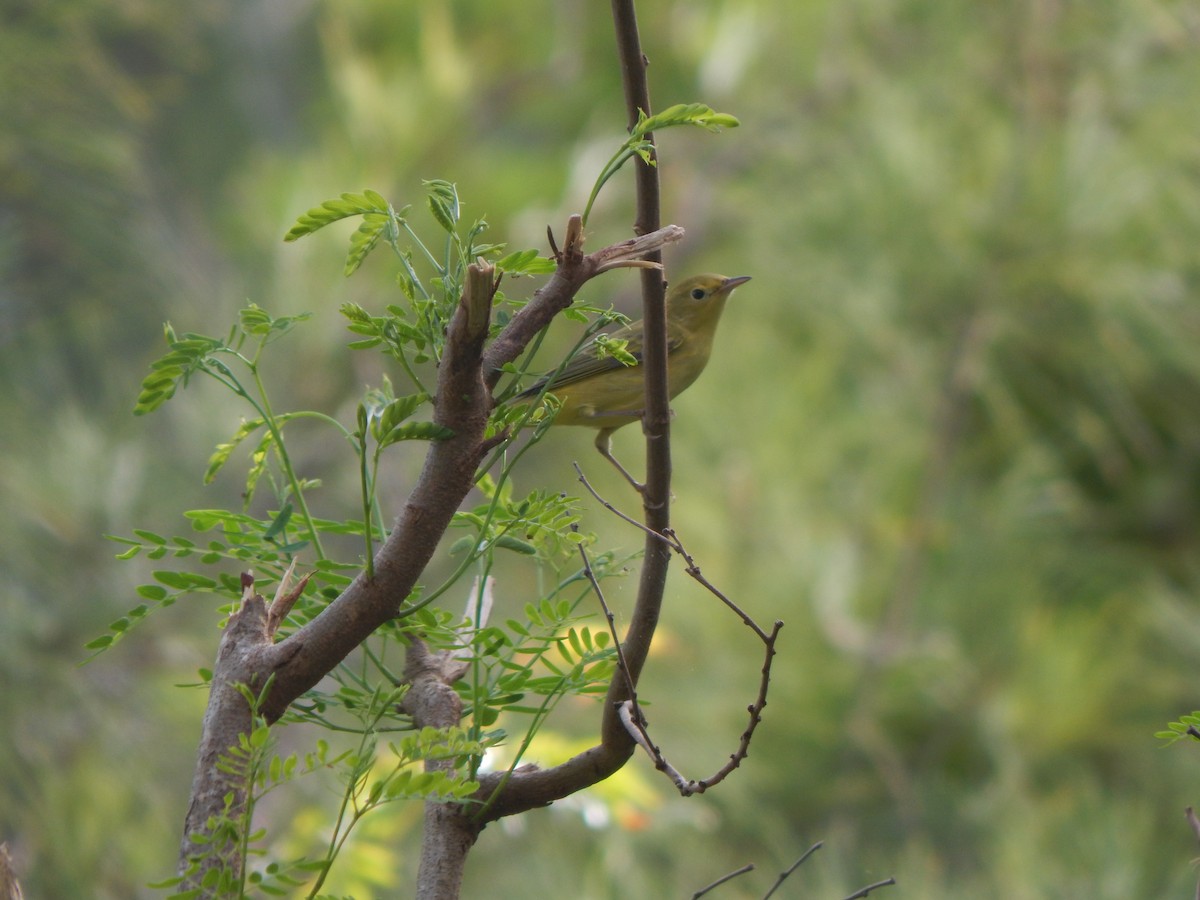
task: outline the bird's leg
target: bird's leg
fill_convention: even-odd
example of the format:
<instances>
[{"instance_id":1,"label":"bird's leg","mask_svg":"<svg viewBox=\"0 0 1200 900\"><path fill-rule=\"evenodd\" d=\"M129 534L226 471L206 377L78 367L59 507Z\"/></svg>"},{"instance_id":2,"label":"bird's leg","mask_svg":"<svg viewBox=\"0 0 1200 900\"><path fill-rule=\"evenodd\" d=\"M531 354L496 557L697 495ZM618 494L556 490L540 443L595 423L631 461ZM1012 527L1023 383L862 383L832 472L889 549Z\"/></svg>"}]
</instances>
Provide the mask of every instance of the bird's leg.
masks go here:
<instances>
[{"instance_id":1,"label":"bird's leg","mask_svg":"<svg viewBox=\"0 0 1200 900\"><path fill-rule=\"evenodd\" d=\"M615 429L611 428L600 429L595 440L596 448L626 479L638 492L644 493L645 486L634 478L612 454L611 449L611 436Z\"/></svg>"}]
</instances>

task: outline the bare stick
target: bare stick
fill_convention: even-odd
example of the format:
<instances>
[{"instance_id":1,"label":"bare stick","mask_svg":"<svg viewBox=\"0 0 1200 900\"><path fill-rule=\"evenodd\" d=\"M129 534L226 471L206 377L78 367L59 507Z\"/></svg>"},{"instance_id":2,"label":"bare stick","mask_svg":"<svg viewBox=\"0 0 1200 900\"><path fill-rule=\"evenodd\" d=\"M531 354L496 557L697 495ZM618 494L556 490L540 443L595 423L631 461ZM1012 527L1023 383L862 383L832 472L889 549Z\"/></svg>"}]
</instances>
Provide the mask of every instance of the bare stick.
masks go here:
<instances>
[{"instance_id":1,"label":"bare stick","mask_svg":"<svg viewBox=\"0 0 1200 900\"><path fill-rule=\"evenodd\" d=\"M656 767L665 772L682 791L686 785L686 779L668 764L658 748L652 741L647 730L647 721L637 701L636 683L628 671L623 649L615 628L615 619L604 597L603 593L582 543L579 547L584 567L584 572L603 609L614 644L618 661L618 669L625 677L629 698L617 704L618 715L627 732L640 747L655 761ZM578 530L574 524L571 529Z\"/></svg>"},{"instance_id":2,"label":"bare stick","mask_svg":"<svg viewBox=\"0 0 1200 900\"><path fill-rule=\"evenodd\" d=\"M858 900L869 895L874 890L882 887L895 885L896 881L894 877L890 877L884 880L876 882L858 890L852 894L842 899L845 900Z\"/></svg>"},{"instance_id":3,"label":"bare stick","mask_svg":"<svg viewBox=\"0 0 1200 900\"><path fill-rule=\"evenodd\" d=\"M701 584L739 617L746 626L752 629L761 640L768 641L768 635L756 622L727 596L704 577L694 559L686 550L673 529L668 529L662 533L664 537L675 551L684 559L687 567L685 571L688 575ZM776 630L782 623L778 623Z\"/></svg>"},{"instance_id":4,"label":"bare stick","mask_svg":"<svg viewBox=\"0 0 1200 900\"><path fill-rule=\"evenodd\" d=\"M751 629L763 644L765 656L760 672L759 689L754 702L748 706L749 724L742 734L736 751L730 755L729 761L710 777L698 780L686 778L673 767L650 737L631 686L628 702L632 707L626 712L624 701L616 704L618 716L632 739L650 755L657 769L667 775L683 796L701 793L725 779L748 756L750 744L766 704L776 640L784 622L776 619L769 634L728 597L704 577L694 559L687 551L672 528L657 532L619 510L599 494L583 474L576 462L574 466L579 480L588 492L609 511L646 533L648 545L655 541L681 556L687 564L686 572L736 614L747 627Z\"/></svg>"},{"instance_id":5,"label":"bare stick","mask_svg":"<svg viewBox=\"0 0 1200 900\"><path fill-rule=\"evenodd\" d=\"M583 572L588 581L602 608L614 645L618 661L618 669L626 679L628 692L636 705L636 685L628 671L621 642L615 626L615 618L606 601L601 588L590 563L585 547L581 542L578 546L583 565ZM579 529L577 523L572 523L571 530L577 533Z\"/></svg>"},{"instance_id":6,"label":"bare stick","mask_svg":"<svg viewBox=\"0 0 1200 900\"><path fill-rule=\"evenodd\" d=\"M780 873L775 882L763 897L762 900L768 900L775 892L794 871L812 856L815 852L823 847L823 842L819 841L815 843L806 851L787 869Z\"/></svg>"},{"instance_id":7,"label":"bare stick","mask_svg":"<svg viewBox=\"0 0 1200 900\"><path fill-rule=\"evenodd\" d=\"M547 804L606 778L626 763L637 745L621 720L618 705L628 700L647 658L660 613L671 549L656 538L647 538L637 599L622 646L625 674L612 677L601 724L599 743L558 766L543 770L523 767L511 773L482 774L476 798L485 801L478 824ZM639 161L636 166L638 216L634 229L637 236L616 252L644 271L642 279L646 348L642 366L646 380L647 408L643 423L647 438L647 488L643 495L647 527L656 533L669 526L669 405L667 388L665 302L658 247L682 237L682 228L659 228L659 201L656 168ZM584 258L571 241L582 242L579 220L571 220L563 249L555 252L559 267L552 281L512 319L483 357L487 388L494 388L504 364L513 360L553 315L567 307L548 300L547 294L587 280L571 272ZM643 56L638 35L633 0L611 0L630 125L636 123L639 110L650 111ZM619 260L594 253L589 259L593 275L612 267Z\"/></svg>"},{"instance_id":8,"label":"bare stick","mask_svg":"<svg viewBox=\"0 0 1200 900\"><path fill-rule=\"evenodd\" d=\"M696 892L692 896L692 900L696 900L717 887L735 878L754 870L755 865L751 863L743 866L725 875Z\"/></svg>"}]
</instances>

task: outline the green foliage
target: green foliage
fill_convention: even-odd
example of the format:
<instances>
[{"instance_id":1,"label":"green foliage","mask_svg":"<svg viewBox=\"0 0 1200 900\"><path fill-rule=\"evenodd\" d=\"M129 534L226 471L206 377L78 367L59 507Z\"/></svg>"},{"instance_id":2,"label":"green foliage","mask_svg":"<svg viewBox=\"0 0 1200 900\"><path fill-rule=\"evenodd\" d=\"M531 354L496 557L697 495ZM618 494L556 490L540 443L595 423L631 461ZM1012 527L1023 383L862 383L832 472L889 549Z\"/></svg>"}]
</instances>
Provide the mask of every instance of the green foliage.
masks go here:
<instances>
[{"instance_id":1,"label":"green foliage","mask_svg":"<svg viewBox=\"0 0 1200 900\"><path fill-rule=\"evenodd\" d=\"M517 276L522 275L537 275L552 274L555 269L555 260L539 256L535 248L522 251L516 251L500 258L494 263L497 269L509 275Z\"/></svg>"},{"instance_id":2,"label":"green foliage","mask_svg":"<svg viewBox=\"0 0 1200 900\"><path fill-rule=\"evenodd\" d=\"M588 540L574 528L581 518L577 498L536 489L519 501L512 500L512 482L506 479L499 485L486 473L476 484L488 501L471 510L456 512L451 527L468 528L473 532L469 540L478 553L485 553L490 545L540 557L549 561L561 561L566 555L576 553L576 546ZM451 553L464 548L460 540L452 546Z\"/></svg>"},{"instance_id":3,"label":"green foliage","mask_svg":"<svg viewBox=\"0 0 1200 900\"><path fill-rule=\"evenodd\" d=\"M724 129L736 127L741 123L732 115L716 112L702 103L675 104L663 111L649 117L640 109L637 122L630 132L630 136L606 164L597 178L582 214L584 224L586 225L593 206L603 187L629 160L636 156L648 165L657 165L653 155L654 147L651 137L652 132L672 127L687 125L701 127L716 134Z\"/></svg>"},{"instance_id":4,"label":"green foliage","mask_svg":"<svg viewBox=\"0 0 1200 900\"><path fill-rule=\"evenodd\" d=\"M169 322L163 328L170 352L151 363L151 373L143 381L134 411L134 415L144 415L157 409L174 395L179 386L185 386L192 375L202 372L218 379L233 378L233 373L220 357L229 356L242 360L253 370L253 363L241 354L248 338L256 338L258 343L254 357L270 342L286 334L298 323L311 318L310 314L271 317L253 304L241 312L239 322L226 340L192 333L178 337Z\"/></svg>"},{"instance_id":5,"label":"green foliage","mask_svg":"<svg viewBox=\"0 0 1200 900\"><path fill-rule=\"evenodd\" d=\"M638 364L637 358L627 350L628 341L623 339L613 339L603 334L598 334L594 345L597 358L603 358L610 356L627 366L633 366Z\"/></svg>"},{"instance_id":6,"label":"green foliage","mask_svg":"<svg viewBox=\"0 0 1200 900\"><path fill-rule=\"evenodd\" d=\"M206 824L207 852L221 859L260 856L267 846L265 832L252 830L254 808L263 796L305 774L335 772L346 787L328 846L321 858L304 857L237 872L219 868L207 876L220 896L272 895L294 890L315 877L310 896L316 895L354 828L368 813L397 800L460 802L478 788L474 778L487 750L510 740L500 717L524 723L512 759L514 768L563 697L603 694L616 665L608 631L591 632L578 608L591 594L577 552L593 539L580 532L577 499L538 488L517 499L512 481L517 462L544 433L545 418L521 447L513 445L519 426L506 433L495 456L480 467L476 481L483 503L454 515L453 526L470 534L448 549L458 566L438 588L418 587L395 621L364 645L361 660L343 662L332 675L332 689L319 685L294 704L280 722L358 737L357 748L332 757L324 740L306 757L273 755L272 730L262 721L221 759L220 771L247 787L249 802ZM343 590L360 567L372 574L374 547L388 535L376 490L384 452L409 442L446 440L452 431L418 416L434 403L416 368L443 355L447 325L459 298L469 262L501 249L478 241L487 224L477 221L463 232L457 189L447 181L425 181L428 212L445 235L442 256L434 256L380 194L345 194L305 213L286 237L291 241L352 215L364 218L353 239L346 273L356 269L381 235L402 265L399 286L406 300L375 316L353 302L342 305L355 350L374 350L400 364L411 386L398 397L387 374L358 403L352 428L317 410L276 412L263 379L266 347L309 316L271 316L256 306L245 309L226 339L193 334L178 337L167 327L168 354L153 363L137 405L138 414L156 410L197 373L213 378L253 411L210 456L204 480L211 484L245 444L250 446L241 511L202 509L185 513L194 531L211 535L203 541L136 528L132 537L110 537L125 548L118 558L173 559L182 569L153 571L154 582L136 589L141 601L87 646L99 654L153 612L172 606L189 594L222 596L230 612L242 594L241 579L227 570L211 575L186 569L189 564L253 569L260 582L280 582L298 561L312 571L282 633L306 623ZM469 673L460 685L467 728L412 733L413 723L400 703L407 688L390 663L409 633L461 657ZM293 464L285 427L304 418L331 426L358 459L361 519L337 521L314 516L309 499L321 482L301 475ZM540 602L526 605L526 619L509 618L503 626L490 625L482 597L475 588L461 621L432 604L474 572L489 593L496 557L508 553L527 560L556 584ZM498 260L509 275L540 273L548 266L534 251L521 251ZM358 560L338 559L325 548L344 535L359 538L365 551ZM599 578L614 572L612 553L602 553L592 565ZM265 485L275 506L261 515L251 512ZM419 765L434 760L453 762L450 770L420 771ZM382 735L407 732L406 736L380 750ZM414 258L432 268L432 277L420 277ZM588 334L613 318L600 311ZM402 231L412 238L417 250L397 244ZM254 711L266 693L245 694Z\"/></svg>"},{"instance_id":7,"label":"green foliage","mask_svg":"<svg viewBox=\"0 0 1200 900\"><path fill-rule=\"evenodd\" d=\"M1196 711L1188 715L1182 716L1180 720L1168 723L1168 730L1156 732L1154 736L1167 742L1163 746L1168 746L1182 739L1189 737L1195 740L1200 740L1200 711Z\"/></svg>"},{"instance_id":8,"label":"green foliage","mask_svg":"<svg viewBox=\"0 0 1200 900\"><path fill-rule=\"evenodd\" d=\"M284 237L284 241L295 241L301 237L312 233L327 225L351 216L371 214L388 214L395 217L394 211L389 203L377 192L367 190L360 194L344 193L338 199L326 201L301 215L295 224Z\"/></svg>"}]
</instances>

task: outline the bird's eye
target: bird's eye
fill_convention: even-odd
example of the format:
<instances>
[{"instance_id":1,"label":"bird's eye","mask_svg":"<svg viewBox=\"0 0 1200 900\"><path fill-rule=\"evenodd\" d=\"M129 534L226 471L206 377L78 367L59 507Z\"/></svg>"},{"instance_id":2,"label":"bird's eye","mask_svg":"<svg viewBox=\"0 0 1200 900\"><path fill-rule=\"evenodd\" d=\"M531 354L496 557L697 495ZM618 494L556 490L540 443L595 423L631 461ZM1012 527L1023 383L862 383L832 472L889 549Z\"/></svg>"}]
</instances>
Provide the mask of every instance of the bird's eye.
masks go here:
<instances>
[{"instance_id":1,"label":"bird's eye","mask_svg":"<svg viewBox=\"0 0 1200 900\"><path fill-rule=\"evenodd\" d=\"M694 288L691 293L692 298L696 300L702 300L706 296L706 292L700 288Z\"/></svg>"}]
</instances>

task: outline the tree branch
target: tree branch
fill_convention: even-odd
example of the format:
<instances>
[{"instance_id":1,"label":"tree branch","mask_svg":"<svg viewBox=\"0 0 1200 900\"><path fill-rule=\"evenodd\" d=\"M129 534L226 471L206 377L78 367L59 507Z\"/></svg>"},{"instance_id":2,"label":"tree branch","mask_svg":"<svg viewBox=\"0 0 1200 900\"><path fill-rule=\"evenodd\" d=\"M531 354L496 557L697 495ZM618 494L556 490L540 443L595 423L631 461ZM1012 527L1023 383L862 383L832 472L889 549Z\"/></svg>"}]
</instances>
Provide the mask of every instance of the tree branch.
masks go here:
<instances>
[{"instance_id":1,"label":"tree branch","mask_svg":"<svg viewBox=\"0 0 1200 900\"><path fill-rule=\"evenodd\" d=\"M246 787L217 766L221 756L253 729L252 712L238 685L257 690L270 686L258 712L270 723L281 717L291 703L316 684L379 627L396 616L416 584L455 513L473 485L485 445L483 439L497 367L517 356L532 337L573 300L574 294L589 279L615 266L636 265L641 255L682 237L682 229L673 226L642 238L613 245L588 256L582 254L582 233L577 221L568 226L569 239L555 276L511 322L484 356L490 313L496 285L491 265L471 264L462 299L449 327L434 406L434 421L454 432L451 437L431 444L419 479L388 538L376 553L373 578L363 573L321 613L283 641L275 643L275 632L298 593L283 588L271 609L245 582L246 595L240 609L230 618L218 648L180 853L180 873L188 871L193 859L205 856L200 869L189 876L185 886L197 887L207 870L220 867L238 873L244 863L235 853L214 854L195 840L215 817L234 816L245 807ZM227 809L224 798L232 793L233 805Z\"/></svg>"},{"instance_id":2,"label":"tree branch","mask_svg":"<svg viewBox=\"0 0 1200 900\"><path fill-rule=\"evenodd\" d=\"M435 799L426 800L421 856L418 873L416 897L421 900L458 896L467 855L479 833L462 817L457 807ZM468 664L455 658L454 651L430 651L422 639L414 639L408 651L404 676L411 686L403 701L404 709L412 715L415 727L451 728L458 725L462 710L462 701L451 685L462 676ZM426 761L426 770L453 773L456 765L454 759L432 759Z\"/></svg>"},{"instance_id":3,"label":"tree branch","mask_svg":"<svg viewBox=\"0 0 1200 900\"><path fill-rule=\"evenodd\" d=\"M430 445L421 474L389 536L376 553L372 577L364 572L315 618L278 644L274 632L287 611L282 604L272 618L262 597L249 596L228 624L215 666L180 859L181 871L198 852L195 840L213 817L226 813L224 798L234 790L234 811L245 807L245 785L233 785L217 764L219 757L253 729L253 715L238 685L267 690L257 712L272 723L379 627L399 613L474 481L486 448L483 436L499 374L557 314L568 307L581 286L597 274L621 266L642 268L645 343L643 365L646 382L647 479L643 494L646 529L660 536L669 530L670 463L665 296L659 248L683 237L680 227L659 228L659 194L656 168L638 161L636 238L584 256L581 218L571 217L555 273L485 351L492 302L497 285L492 267L481 262L470 265L462 299L450 323L439 371L433 419L453 434ZM626 762L635 746L618 715L618 704L630 698L646 659L659 616L671 548L648 534L639 594L623 646L625 668L611 683L598 745L548 771L527 767L483 777L477 799L488 800L484 817L472 821L464 805L427 806L427 833L443 843L425 851L452 861L449 881L441 863L422 861L422 896L454 896L467 852L484 822L552 802L608 777ZM417 726L456 723L462 709L447 703L454 667L423 666L431 654L417 641L409 654L410 708ZM612 0L630 124L636 123L639 110L650 112L645 70L632 0ZM198 886L205 870L222 865L240 873L244 860L210 856L191 886Z\"/></svg>"},{"instance_id":4,"label":"tree branch","mask_svg":"<svg viewBox=\"0 0 1200 900\"><path fill-rule=\"evenodd\" d=\"M654 762L657 769L667 775L684 797L703 792L722 781L748 756L750 744L766 704L772 663L776 654L775 647L783 622L777 619L769 633L704 576L696 562L672 528L660 534L622 512L598 493L576 464L578 479L588 492L610 512L644 532L648 539L657 539L681 556L686 564L685 572L741 619L742 623L753 632L764 646L765 659L761 669L758 695L753 703L748 706L749 724L741 736L737 751L730 755L728 762L712 776L701 780L688 779L672 766L650 736L646 720L639 706L635 682L627 677L629 699L617 703L617 712L623 726L634 741L645 750ZM603 609L611 629L613 617L587 562L586 552L580 547L585 563L585 572ZM619 670L626 671L625 655L618 646Z\"/></svg>"},{"instance_id":5,"label":"tree branch","mask_svg":"<svg viewBox=\"0 0 1200 900\"><path fill-rule=\"evenodd\" d=\"M203 838L209 831L209 821L215 817L240 818L245 811L249 787L244 776L219 763L232 747L238 747L240 736L249 734L254 726L252 710L240 688L261 688L270 670L266 661L273 649L274 629L278 624L264 598L254 591L254 578L246 572L242 576L243 598L240 608L231 615L219 645L197 758L189 808L186 815L179 859L179 874L186 877L183 889L199 887L206 871L219 868L239 877L245 862L236 841L208 841ZM276 603L285 604L287 599L277 598ZM191 871L194 860L200 863Z\"/></svg>"},{"instance_id":6,"label":"tree branch","mask_svg":"<svg viewBox=\"0 0 1200 900\"><path fill-rule=\"evenodd\" d=\"M473 485L484 448L482 437L491 405L490 388L499 376L499 366L515 358L538 332L573 301L574 295L588 280L613 267L632 265L664 244L680 240L684 230L673 225L641 238L619 242L586 256L582 252L582 234L574 216L556 274L511 321L484 353L483 347L495 285L491 266L471 265L460 309L453 318L439 375L434 421L454 431L454 437L431 444L421 476L387 540L374 557L374 579L363 573L318 616L274 649L275 681L262 711L270 722L278 719L292 702L321 679L382 624L395 616L418 580L454 514Z\"/></svg>"},{"instance_id":7,"label":"tree branch","mask_svg":"<svg viewBox=\"0 0 1200 900\"><path fill-rule=\"evenodd\" d=\"M660 533L670 527L670 488L671 462L669 429L670 417L667 368L666 305L663 279L658 273L648 270L642 272L644 340L643 368L646 398L643 426L646 439L647 476L643 492L644 521L649 530ZM629 677L614 677L610 686L601 733L602 742L629 754L633 743L618 716L618 704L630 699L629 685L636 685L647 657L660 614L671 552L662 542L647 535L638 595L623 645ZM641 49L634 0L611 0L630 129L638 122L639 110L649 115L651 111L646 71L647 61ZM657 167L639 158L635 166L637 212L634 233L647 234L659 228L660 200ZM645 139L653 144L653 134L646 134ZM660 253L649 258L661 263Z\"/></svg>"},{"instance_id":8,"label":"tree branch","mask_svg":"<svg viewBox=\"0 0 1200 900\"><path fill-rule=\"evenodd\" d=\"M521 768L511 774L493 773L483 777L476 797L486 802L481 823L553 802L607 778L629 759L636 745L620 719L620 704L630 699L646 660L659 618L671 551L662 540L647 534L638 595L622 647L625 671L615 673L607 694L599 744L551 769ZM670 462L665 291L662 276L654 269L642 270L644 339L643 369L646 386L646 402L643 426L647 443L647 479L642 493L646 529L659 534L669 529ZM650 114L645 58L641 48L633 0L611 0L630 128L637 122L639 109ZM639 160L636 167L637 212L634 233L645 238L658 233L660 217L657 169ZM661 264L661 253L645 253L648 261ZM569 262L569 241L559 265Z\"/></svg>"},{"instance_id":9,"label":"tree branch","mask_svg":"<svg viewBox=\"0 0 1200 900\"><path fill-rule=\"evenodd\" d=\"M554 250L559 267L548 283L536 292L534 300L518 311L485 352L483 363L488 387L494 387L500 375L501 366L516 359L537 333L547 326L557 314L569 306L580 287L590 279L610 269L622 267L643 267L648 259L658 259L661 246L681 240L685 230L675 224L611 245L586 256L582 255L581 218L574 214L568 223L567 240L562 251Z\"/></svg>"}]
</instances>

